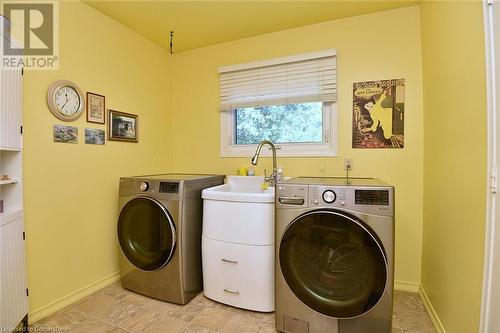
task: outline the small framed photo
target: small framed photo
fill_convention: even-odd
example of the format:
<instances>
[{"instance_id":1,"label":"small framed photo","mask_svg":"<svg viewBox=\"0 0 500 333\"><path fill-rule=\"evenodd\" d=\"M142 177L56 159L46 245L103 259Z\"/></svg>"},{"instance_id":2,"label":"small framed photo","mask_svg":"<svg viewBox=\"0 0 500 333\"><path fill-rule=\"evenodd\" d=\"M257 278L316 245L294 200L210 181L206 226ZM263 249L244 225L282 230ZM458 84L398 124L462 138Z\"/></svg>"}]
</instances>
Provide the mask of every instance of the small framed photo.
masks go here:
<instances>
[{"instance_id":1,"label":"small framed photo","mask_svg":"<svg viewBox=\"0 0 500 333\"><path fill-rule=\"evenodd\" d=\"M86 99L87 99L86 103L87 109L87 122L103 124L105 123L105 96L90 92L87 92Z\"/></svg>"},{"instance_id":2,"label":"small framed photo","mask_svg":"<svg viewBox=\"0 0 500 333\"><path fill-rule=\"evenodd\" d=\"M53 138L54 142L63 143L68 143L77 144L78 142L78 127L62 125L53 125Z\"/></svg>"},{"instance_id":3,"label":"small framed photo","mask_svg":"<svg viewBox=\"0 0 500 333\"><path fill-rule=\"evenodd\" d=\"M138 115L131 114L117 111L113 110L108 110L108 140L134 142L138 142Z\"/></svg>"},{"instance_id":4,"label":"small framed photo","mask_svg":"<svg viewBox=\"0 0 500 333\"><path fill-rule=\"evenodd\" d=\"M104 129L86 128L85 131L85 144L104 145L105 143L105 131Z\"/></svg>"}]
</instances>

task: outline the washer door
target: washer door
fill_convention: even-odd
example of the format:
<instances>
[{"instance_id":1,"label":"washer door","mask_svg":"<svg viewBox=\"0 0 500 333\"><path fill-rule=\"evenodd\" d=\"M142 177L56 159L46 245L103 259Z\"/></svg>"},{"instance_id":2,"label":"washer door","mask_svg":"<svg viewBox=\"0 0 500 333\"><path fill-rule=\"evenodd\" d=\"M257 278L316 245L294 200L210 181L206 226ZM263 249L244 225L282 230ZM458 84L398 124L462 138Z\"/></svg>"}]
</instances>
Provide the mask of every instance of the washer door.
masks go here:
<instances>
[{"instance_id":1,"label":"washer door","mask_svg":"<svg viewBox=\"0 0 500 333\"><path fill-rule=\"evenodd\" d=\"M303 215L294 220L285 231L280 243L279 258L282 273L290 289L301 301L315 311L328 316L338 318L351 318L363 315L376 305L382 297L386 285L387 271L387 261L383 249L378 240L362 222L344 213L333 211L315 211Z\"/></svg>"},{"instance_id":2,"label":"washer door","mask_svg":"<svg viewBox=\"0 0 500 333\"><path fill-rule=\"evenodd\" d=\"M129 201L122 209L120 213L117 227L119 243L124 254L133 265L142 270L149 271L153 271L164 267L169 261L174 253L176 241L174 224L170 215L163 205L158 201L148 197L138 197Z\"/></svg>"}]
</instances>

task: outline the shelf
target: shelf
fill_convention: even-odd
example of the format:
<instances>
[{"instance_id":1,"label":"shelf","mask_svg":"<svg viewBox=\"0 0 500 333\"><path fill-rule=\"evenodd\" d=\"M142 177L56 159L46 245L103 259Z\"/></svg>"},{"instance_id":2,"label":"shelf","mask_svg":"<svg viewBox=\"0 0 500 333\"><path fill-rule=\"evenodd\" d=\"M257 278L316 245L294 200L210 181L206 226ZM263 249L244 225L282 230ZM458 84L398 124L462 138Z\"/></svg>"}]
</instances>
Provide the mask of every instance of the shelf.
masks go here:
<instances>
[{"instance_id":1,"label":"shelf","mask_svg":"<svg viewBox=\"0 0 500 333\"><path fill-rule=\"evenodd\" d=\"M2 226L17 219L22 217L23 212L22 208L16 208L8 210L7 210L2 213L0 213L0 226Z\"/></svg>"},{"instance_id":2,"label":"shelf","mask_svg":"<svg viewBox=\"0 0 500 333\"><path fill-rule=\"evenodd\" d=\"M18 152L20 152L22 151L22 148L14 147L8 147L0 146L0 151Z\"/></svg>"},{"instance_id":3,"label":"shelf","mask_svg":"<svg viewBox=\"0 0 500 333\"><path fill-rule=\"evenodd\" d=\"M20 181L17 179L11 179L9 180L0 180L0 185L5 185L18 183Z\"/></svg>"}]
</instances>

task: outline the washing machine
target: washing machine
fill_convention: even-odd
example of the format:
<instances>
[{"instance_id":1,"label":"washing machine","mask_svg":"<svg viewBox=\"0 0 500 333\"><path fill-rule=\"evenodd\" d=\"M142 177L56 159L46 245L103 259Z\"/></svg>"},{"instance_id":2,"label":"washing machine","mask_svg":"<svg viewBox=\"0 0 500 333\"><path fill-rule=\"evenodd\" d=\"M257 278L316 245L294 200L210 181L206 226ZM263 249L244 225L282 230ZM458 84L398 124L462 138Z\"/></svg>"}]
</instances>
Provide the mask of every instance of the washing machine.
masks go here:
<instances>
[{"instance_id":1,"label":"washing machine","mask_svg":"<svg viewBox=\"0 0 500 333\"><path fill-rule=\"evenodd\" d=\"M124 288L150 297L178 304L185 304L202 290L201 239L202 217L202 206L201 191L205 188L223 184L225 176L219 175L163 174L120 178L119 207L120 211L117 226L117 231L120 248L120 265L121 283Z\"/></svg>"},{"instance_id":2,"label":"washing machine","mask_svg":"<svg viewBox=\"0 0 500 333\"><path fill-rule=\"evenodd\" d=\"M276 327L278 331L294 333L340 333L351 332L390 333L392 323L394 246L394 188L378 180L369 178L331 178L297 177L278 184L276 188L276 280L275 290L276 314Z\"/></svg>"}]
</instances>

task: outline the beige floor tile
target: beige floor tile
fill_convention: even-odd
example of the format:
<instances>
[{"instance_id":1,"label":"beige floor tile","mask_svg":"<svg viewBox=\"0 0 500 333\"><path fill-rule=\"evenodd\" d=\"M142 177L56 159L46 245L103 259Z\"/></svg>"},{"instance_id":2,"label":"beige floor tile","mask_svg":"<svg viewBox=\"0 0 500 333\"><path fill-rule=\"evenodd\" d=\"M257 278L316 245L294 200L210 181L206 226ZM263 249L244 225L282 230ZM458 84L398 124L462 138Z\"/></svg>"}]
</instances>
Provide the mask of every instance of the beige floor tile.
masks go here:
<instances>
[{"instance_id":1,"label":"beige floor tile","mask_svg":"<svg viewBox=\"0 0 500 333\"><path fill-rule=\"evenodd\" d=\"M140 331L146 333L154 333L163 332L176 333L181 332L188 324L188 322L181 320L177 318L165 315L155 319Z\"/></svg>"},{"instance_id":2,"label":"beige floor tile","mask_svg":"<svg viewBox=\"0 0 500 333\"><path fill-rule=\"evenodd\" d=\"M200 304L202 304L206 306L212 305L215 301L212 300L205 296L203 292L200 292L198 295L193 298L190 302L194 302Z\"/></svg>"},{"instance_id":3,"label":"beige floor tile","mask_svg":"<svg viewBox=\"0 0 500 333\"><path fill-rule=\"evenodd\" d=\"M402 329L401 321L400 320L399 316L396 311L393 311L392 326L394 330L394 328L398 329Z\"/></svg>"},{"instance_id":4,"label":"beige floor tile","mask_svg":"<svg viewBox=\"0 0 500 333\"><path fill-rule=\"evenodd\" d=\"M273 323L263 321L260 325L258 329L257 333L273 333L278 332L275 327L275 324Z\"/></svg>"},{"instance_id":5,"label":"beige floor tile","mask_svg":"<svg viewBox=\"0 0 500 333\"><path fill-rule=\"evenodd\" d=\"M263 322L265 322L270 323L274 325L275 323L275 313L273 312L271 313L265 313L263 317Z\"/></svg>"},{"instance_id":6,"label":"beige floor tile","mask_svg":"<svg viewBox=\"0 0 500 333\"><path fill-rule=\"evenodd\" d=\"M97 293L85 298L74 306L79 310L84 312L88 314L94 315L98 312L109 308L113 306L120 301L108 295Z\"/></svg>"},{"instance_id":7,"label":"beige floor tile","mask_svg":"<svg viewBox=\"0 0 500 333\"><path fill-rule=\"evenodd\" d=\"M115 298L119 300L123 299L123 298L132 293L132 292L125 289L119 284L113 284L101 290L99 293Z\"/></svg>"},{"instance_id":8,"label":"beige floor tile","mask_svg":"<svg viewBox=\"0 0 500 333\"><path fill-rule=\"evenodd\" d=\"M115 303L110 306L94 311L93 317L94 316L105 321L113 324L119 326L130 318L133 314L139 310L139 306L122 301L117 302L119 303Z\"/></svg>"},{"instance_id":9,"label":"beige floor tile","mask_svg":"<svg viewBox=\"0 0 500 333\"><path fill-rule=\"evenodd\" d=\"M95 318L90 318L71 328L68 332L75 333L91 333L89 332L96 333L126 333L126 331L119 328L110 324Z\"/></svg>"},{"instance_id":10,"label":"beige floor tile","mask_svg":"<svg viewBox=\"0 0 500 333\"><path fill-rule=\"evenodd\" d=\"M249 313L244 313L232 312L230 316L222 326L221 328L217 330L223 333L231 333L235 332L242 333L254 333L258 330L259 326L262 321L262 318L256 317Z\"/></svg>"},{"instance_id":11,"label":"beige floor tile","mask_svg":"<svg viewBox=\"0 0 500 333\"><path fill-rule=\"evenodd\" d=\"M430 318L427 313L423 313L402 311L397 311L402 325L402 327L405 331L409 330L413 331L426 332L432 333L435 332L433 324Z\"/></svg>"},{"instance_id":12,"label":"beige floor tile","mask_svg":"<svg viewBox=\"0 0 500 333\"><path fill-rule=\"evenodd\" d=\"M249 316L255 318L257 318L261 320L267 315L267 313L261 312L252 311L244 309L234 307L232 310L232 312L245 315L245 316Z\"/></svg>"},{"instance_id":13,"label":"beige floor tile","mask_svg":"<svg viewBox=\"0 0 500 333\"><path fill-rule=\"evenodd\" d=\"M166 314L175 307L178 305L171 303L151 298L148 298L146 303L142 306L142 308L157 312L161 314Z\"/></svg>"},{"instance_id":14,"label":"beige floor tile","mask_svg":"<svg viewBox=\"0 0 500 333\"><path fill-rule=\"evenodd\" d=\"M122 298L120 299L123 301L142 307L148 303L150 299L149 297L139 294L131 292L130 292Z\"/></svg>"},{"instance_id":15,"label":"beige floor tile","mask_svg":"<svg viewBox=\"0 0 500 333\"><path fill-rule=\"evenodd\" d=\"M120 327L132 332L140 332L151 323L156 319L160 318L160 313L141 308L134 313L119 325Z\"/></svg>"},{"instance_id":16,"label":"beige floor tile","mask_svg":"<svg viewBox=\"0 0 500 333\"><path fill-rule=\"evenodd\" d=\"M205 305L194 302L190 302L185 305L178 305L174 304L172 308L166 313L170 316L189 322L199 314L205 307Z\"/></svg>"},{"instance_id":17,"label":"beige floor tile","mask_svg":"<svg viewBox=\"0 0 500 333\"><path fill-rule=\"evenodd\" d=\"M69 307L64 309L33 325L37 331L43 332L44 327L46 332L66 328L65 332L90 333L110 332L114 333L137 332L160 332L177 333L181 332L222 333L275 333L275 314L249 311L219 303L209 299L200 293L187 304L183 306L150 298L125 290L118 284L113 284ZM394 303L393 322L392 333L435 333L433 325L422 303L417 294L401 292L396 292Z\"/></svg>"},{"instance_id":18,"label":"beige floor tile","mask_svg":"<svg viewBox=\"0 0 500 333\"><path fill-rule=\"evenodd\" d=\"M222 309L223 310L218 310L207 307L201 311L200 314L193 319L192 324L198 325L221 332L227 333L238 332L245 333L256 332L263 318L253 316L251 312L245 312L242 310L236 310L230 311Z\"/></svg>"},{"instance_id":19,"label":"beige floor tile","mask_svg":"<svg viewBox=\"0 0 500 333\"><path fill-rule=\"evenodd\" d=\"M395 292L395 306L398 311L402 311L421 312L421 313L426 312L425 308L418 294L403 292Z\"/></svg>"},{"instance_id":20,"label":"beige floor tile","mask_svg":"<svg viewBox=\"0 0 500 333\"><path fill-rule=\"evenodd\" d=\"M214 309L209 307L205 307L192 321L191 323L205 327L210 329L215 330L222 328L226 322L230 317L232 315L232 311L227 310L223 309Z\"/></svg>"},{"instance_id":21,"label":"beige floor tile","mask_svg":"<svg viewBox=\"0 0 500 333\"><path fill-rule=\"evenodd\" d=\"M205 306L212 308L212 309L221 310L233 311L236 308L216 301L215 301L208 299L212 302L210 302Z\"/></svg>"},{"instance_id":22,"label":"beige floor tile","mask_svg":"<svg viewBox=\"0 0 500 333\"><path fill-rule=\"evenodd\" d=\"M75 307L69 307L65 308L46 318L41 320L39 324L46 327L58 328L73 327L88 319L89 317L85 312L81 311Z\"/></svg>"},{"instance_id":23,"label":"beige floor tile","mask_svg":"<svg viewBox=\"0 0 500 333\"><path fill-rule=\"evenodd\" d=\"M214 330L198 325L194 324L190 324L181 332L184 333L217 333L219 332Z\"/></svg>"}]
</instances>

